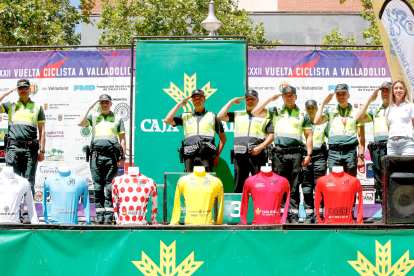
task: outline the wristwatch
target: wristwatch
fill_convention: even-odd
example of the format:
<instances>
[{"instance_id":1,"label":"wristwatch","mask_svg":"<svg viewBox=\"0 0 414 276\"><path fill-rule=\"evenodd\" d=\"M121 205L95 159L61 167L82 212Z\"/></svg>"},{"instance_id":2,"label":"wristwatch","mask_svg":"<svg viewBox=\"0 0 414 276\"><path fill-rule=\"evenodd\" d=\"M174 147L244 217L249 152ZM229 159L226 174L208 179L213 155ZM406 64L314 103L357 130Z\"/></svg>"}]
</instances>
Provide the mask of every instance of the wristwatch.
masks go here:
<instances>
[{"instance_id":1,"label":"wristwatch","mask_svg":"<svg viewBox=\"0 0 414 276\"><path fill-rule=\"evenodd\" d=\"M365 158L365 155L364 154L360 154L359 156L358 154L358 157L363 158Z\"/></svg>"},{"instance_id":2,"label":"wristwatch","mask_svg":"<svg viewBox=\"0 0 414 276\"><path fill-rule=\"evenodd\" d=\"M312 153L308 154L306 155L312 157Z\"/></svg>"},{"instance_id":3,"label":"wristwatch","mask_svg":"<svg viewBox=\"0 0 414 276\"><path fill-rule=\"evenodd\" d=\"M121 157L120 160L126 160L126 157Z\"/></svg>"},{"instance_id":4,"label":"wristwatch","mask_svg":"<svg viewBox=\"0 0 414 276\"><path fill-rule=\"evenodd\" d=\"M45 152L45 150L39 150L41 151L39 152L44 154Z\"/></svg>"}]
</instances>

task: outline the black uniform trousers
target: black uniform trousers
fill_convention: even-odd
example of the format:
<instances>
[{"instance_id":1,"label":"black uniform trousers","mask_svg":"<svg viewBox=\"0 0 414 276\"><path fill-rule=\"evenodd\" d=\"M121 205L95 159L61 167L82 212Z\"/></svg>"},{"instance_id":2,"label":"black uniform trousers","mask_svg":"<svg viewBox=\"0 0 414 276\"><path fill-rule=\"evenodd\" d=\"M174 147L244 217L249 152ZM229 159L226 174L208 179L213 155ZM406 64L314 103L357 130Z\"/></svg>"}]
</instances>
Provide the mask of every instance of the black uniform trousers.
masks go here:
<instances>
[{"instance_id":1,"label":"black uniform trousers","mask_svg":"<svg viewBox=\"0 0 414 276\"><path fill-rule=\"evenodd\" d=\"M194 165L195 166L204 166L206 172L213 172L213 164L214 158L212 158L212 155L205 154L201 155L197 152L193 154L188 155L184 154L184 158L185 172L193 172Z\"/></svg>"},{"instance_id":2,"label":"black uniform trousers","mask_svg":"<svg viewBox=\"0 0 414 276\"><path fill-rule=\"evenodd\" d=\"M303 179L302 165L301 165L303 158L303 151L299 152L292 152L290 153L285 151L281 152L276 150L274 156L272 166L275 173L285 178L289 181L291 192L290 191L289 217L298 217L299 211L300 198L299 187L300 183L302 183ZM284 204L281 205L284 207Z\"/></svg>"},{"instance_id":3,"label":"black uniform trousers","mask_svg":"<svg viewBox=\"0 0 414 276\"><path fill-rule=\"evenodd\" d=\"M319 177L326 175L327 169L327 158L325 150L320 149L318 150L314 150L312 156L311 161L307 167L303 167L303 171L304 177L302 185L302 189L304 198L304 202L303 203L306 214L307 217L313 215L314 215L314 199L313 192L316 186L316 183Z\"/></svg>"},{"instance_id":4,"label":"black uniform trousers","mask_svg":"<svg viewBox=\"0 0 414 276\"><path fill-rule=\"evenodd\" d=\"M108 219L112 219L114 210L113 211L112 192L112 183L113 179L117 176L118 172L117 162L118 158L115 154L110 152L98 153L95 151L92 156L90 164L91 173L94 185L94 198L95 208L98 219L103 217Z\"/></svg>"},{"instance_id":5,"label":"black uniform trousers","mask_svg":"<svg viewBox=\"0 0 414 276\"><path fill-rule=\"evenodd\" d=\"M383 186L382 179L382 173L381 159L386 155L387 151L386 144L385 147L380 148L376 149L371 152L370 152L373 163L374 184L375 192L375 199L376 203L382 203L382 184Z\"/></svg>"},{"instance_id":6,"label":"black uniform trousers","mask_svg":"<svg viewBox=\"0 0 414 276\"><path fill-rule=\"evenodd\" d=\"M242 193L245 181L250 175L257 175L260 171L260 167L266 165L267 157L263 151L256 155L251 155L249 152L242 154L235 153L234 158L234 166L235 188L235 193Z\"/></svg>"}]
</instances>

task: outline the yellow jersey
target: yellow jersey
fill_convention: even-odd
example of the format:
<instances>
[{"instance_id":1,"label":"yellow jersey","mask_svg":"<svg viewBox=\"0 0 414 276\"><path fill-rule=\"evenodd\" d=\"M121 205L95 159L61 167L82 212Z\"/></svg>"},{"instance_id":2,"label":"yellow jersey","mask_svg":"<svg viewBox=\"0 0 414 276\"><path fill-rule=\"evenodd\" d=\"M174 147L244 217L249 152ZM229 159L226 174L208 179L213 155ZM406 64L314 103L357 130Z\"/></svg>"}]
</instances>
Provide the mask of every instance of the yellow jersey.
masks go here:
<instances>
[{"instance_id":1,"label":"yellow jersey","mask_svg":"<svg viewBox=\"0 0 414 276\"><path fill-rule=\"evenodd\" d=\"M219 210L216 224L222 224L223 218L223 206L224 198L223 185L220 179L212 176L204 172L194 172L194 173L180 178L177 184L175 196L173 212L170 225L177 225L179 221L181 213L181 204L180 195L183 194L186 209L185 224L188 225L214 225L212 213L215 199L218 195Z\"/></svg>"}]
</instances>

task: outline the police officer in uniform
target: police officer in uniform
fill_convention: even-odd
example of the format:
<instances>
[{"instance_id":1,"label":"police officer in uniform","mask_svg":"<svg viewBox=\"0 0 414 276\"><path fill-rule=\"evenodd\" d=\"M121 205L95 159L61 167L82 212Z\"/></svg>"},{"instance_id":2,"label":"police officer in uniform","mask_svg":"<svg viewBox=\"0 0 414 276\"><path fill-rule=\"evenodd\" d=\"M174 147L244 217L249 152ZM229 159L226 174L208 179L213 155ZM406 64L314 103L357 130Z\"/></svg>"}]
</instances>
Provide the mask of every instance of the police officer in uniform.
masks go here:
<instances>
[{"instance_id":1,"label":"police officer in uniform","mask_svg":"<svg viewBox=\"0 0 414 276\"><path fill-rule=\"evenodd\" d=\"M313 192L316 186L316 182L319 177L326 175L327 165L327 149L325 139L328 130L327 123L319 126L313 124L313 122L318 108L316 100L309 100L305 102L305 106L307 114L304 116L309 118L312 123L313 151L311 161L308 166L303 168L304 180L303 178L302 188L304 199L303 203L306 214L305 223L316 223L316 219L314 207L314 201ZM324 212L320 209L320 213Z\"/></svg>"},{"instance_id":2,"label":"police officer in uniform","mask_svg":"<svg viewBox=\"0 0 414 276\"><path fill-rule=\"evenodd\" d=\"M26 79L20 79L17 83L17 87L8 90L0 96L0 103L7 96L17 89L19 97L19 101L9 101L1 104L1 113L7 113L9 118L8 122L8 130L6 162L7 166L12 166L15 173L29 180L33 196L34 192L35 176L38 162L44 161L45 145L45 117L43 107L30 99L30 82ZM23 215L23 224L30 224L27 208L25 203ZM37 132L39 132L39 139L37 139Z\"/></svg>"},{"instance_id":3,"label":"police officer in uniform","mask_svg":"<svg viewBox=\"0 0 414 276\"><path fill-rule=\"evenodd\" d=\"M206 110L204 107L206 99L204 91L197 89L192 92L191 96L183 99L169 112L164 121L167 124L174 126L182 125L184 132L184 138L183 152L184 156L185 172L192 172L194 166L204 166L207 172L213 172L213 167L218 166L219 158L226 141L226 136L224 132L223 125L217 117L215 113ZM185 106L190 98L195 110L192 112L186 112L176 117L174 117L180 108ZM215 144L215 133L217 133L220 139L218 150Z\"/></svg>"},{"instance_id":4,"label":"police officer in uniform","mask_svg":"<svg viewBox=\"0 0 414 276\"><path fill-rule=\"evenodd\" d=\"M392 83L386 81L379 87L381 88L375 90L365 103L358 113L356 119L358 122L363 123L373 122L374 138L374 142L370 142L368 146L373 164L373 169L376 193L376 203L382 203L382 195L381 160L387 153L388 127L385 117L386 115L386 110L389 106ZM379 90L381 90L381 95L382 103L381 107L371 109L366 113L369 105L377 99Z\"/></svg>"},{"instance_id":5,"label":"police officer in uniform","mask_svg":"<svg viewBox=\"0 0 414 276\"><path fill-rule=\"evenodd\" d=\"M328 122L329 132L329 145L328 164L331 171L333 166L343 166L345 172L355 177L357 176L357 168L365 166L364 158L365 140L365 135L364 124L356 122L356 116L359 110L347 102L350 96L347 84L338 84L335 88L335 90L328 95L321 104L316 114L314 121L314 125L321 125ZM323 111L324 106L330 102L335 94L338 104L335 108L327 109ZM359 155L357 155L357 146L358 148Z\"/></svg>"},{"instance_id":6,"label":"police officer in uniform","mask_svg":"<svg viewBox=\"0 0 414 276\"><path fill-rule=\"evenodd\" d=\"M296 104L297 95L296 94L296 88L291 86L287 86L282 89L282 94L275 95L263 102L259 103L257 107L253 109L252 114L257 117L266 118L270 117L273 121L275 131L274 140L275 147L272 166L274 172L288 179L291 187L290 200L290 208L288 218L290 223L297 223L298 219L300 198L299 189L299 184L302 183L303 177L302 166L307 167L311 160L313 147L312 143L312 124L309 117L305 118L304 114ZM265 109L266 105L282 96L285 104L280 108L273 107ZM307 156L303 160L303 154L305 150L302 135L302 130L306 138L306 148Z\"/></svg>"},{"instance_id":7,"label":"police officer in uniform","mask_svg":"<svg viewBox=\"0 0 414 276\"><path fill-rule=\"evenodd\" d=\"M96 224L104 224L108 225L112 224L112 219L114 210L113 208L111 188L112 188L112 180L117 176L118 168L124 166L126 148L125 131L123 119L114 114L110 109L112 105L112 98L108 95L103 93L93 105L88 108L78 121L78 126L85 127L92 126L92 138L90 150L91 155L90 166L92 177L94 184L94 199L97 218ZM88 114L99 101L101 111L97 113Z\"/></svg>"},{"instance_id":8,"label":"police officer in uniform","mask_svg":"<svg viewBox=\"0 0 414 276\"><path fill-rule=\"evenodd\" d=\"M242 193L245 180L249 177L249 174L254 175L260 172L260 167L265 165L267 161L267 156L264 150L274 139L274 131L271 119L255 117L250 113L257 105L259 101L257 91L253 90L247 90L244 97L235 98L229 101L221 110L218 115L219 119L226 122L231 122L235 123L234 138L234 165L235 187L235 193ZM228 112L230 108L233 104L238 104L245 99L246 101L246 110L232 112Z\"/></svg>"}]
</instances>

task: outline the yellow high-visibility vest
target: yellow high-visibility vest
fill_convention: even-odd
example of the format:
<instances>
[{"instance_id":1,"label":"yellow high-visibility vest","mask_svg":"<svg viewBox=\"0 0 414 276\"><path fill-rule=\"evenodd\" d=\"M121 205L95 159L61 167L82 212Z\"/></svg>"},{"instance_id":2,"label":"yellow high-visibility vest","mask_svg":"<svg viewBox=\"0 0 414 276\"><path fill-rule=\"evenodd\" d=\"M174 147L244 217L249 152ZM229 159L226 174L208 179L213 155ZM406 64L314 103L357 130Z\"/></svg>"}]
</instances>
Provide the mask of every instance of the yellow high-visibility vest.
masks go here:
<instances>
[{"instance_id":1,"label":"yellow high-visibility vest","mask_svg":"<svg viewBox=\"0 0 414 276\"><path fill-rule=\"evenodd\" d=\"M247 111L235 111L234 114L235 127L234 134L234 149L235 153L245 153L248 149L248 145L257 145L261 143L266 139L267 135L265 129L270 120L265 118L253 117L250 119L249 115Z\"/></svg>"}]
</instances>

